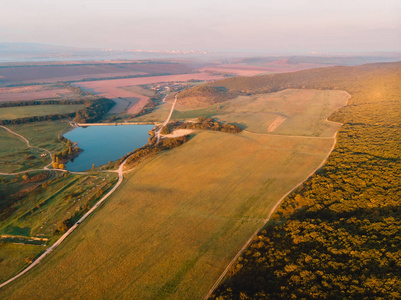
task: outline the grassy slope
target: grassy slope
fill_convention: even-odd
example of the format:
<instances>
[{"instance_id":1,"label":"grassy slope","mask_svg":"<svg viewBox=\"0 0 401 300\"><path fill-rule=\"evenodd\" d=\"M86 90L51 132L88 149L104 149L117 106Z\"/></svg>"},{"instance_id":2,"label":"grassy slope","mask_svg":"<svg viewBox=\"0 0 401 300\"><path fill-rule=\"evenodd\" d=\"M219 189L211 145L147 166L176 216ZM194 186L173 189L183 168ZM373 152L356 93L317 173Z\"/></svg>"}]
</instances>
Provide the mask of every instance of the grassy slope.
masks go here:
<instances>
[{"instance_id":1,"label":"grassy slope","mask_svg":"<svg viewBox=\"0 0 401 300\"><path fill-rule=\"evenodd\" d=\"M173 119L189 118L201 115L204 116L213 116L224 122L237 124L248 131L259 133L268 133L268 128L277 117L283 116L287 119L274 131L275 134L292 135L321 136L332 137L339 127L325 121L330 116L332 112L344 106L348 100L349 95L342 91L331 91L288 89L275 93L250 96L240 96L232 100L217 104L204 109L188 111L175 111L173 115Z\"/></svg>"},{"instance_id":2,"label":"grassy slope","mask_svg":"<svg viewBox=\"0 0 401 300\"><path fill-rule=\"evenodd\" d=\"M19 177L0 176L0 234L34 237L43 237L51 239L49 243L43 242L48 246L59 236L55 232L60 222L71 217L78 211L92 205L97 198L96 194L102 187L115 179L115 174L110 173L93 176L54 173L49 172L30 173L29 178L42 173L46 176L38 182L25 182ZM0 280L4 281L24 268L35 256L44 251L48 247L23 244L14 244L0 240L0 267L1 271ZM43 182L48 182L46 187L40 186Z\"/></svg>"},{"instance_id":3,"label":"grassy slope","mask_svg":"<svg viewBox=\"0 0 401 300\"><path fill-rule=\"evenodd\" d=\"M0 120L9 120L19 118L35 116L42 116L52 114L56 114L71 113L76 111L84 107L84 105L36 105L32 106L10 107L0 108Z\"/></svg>"},{"instance_id":4,"label":"grassy slope","mask_svg":"<svg viewBox=\"0 0 401 300\"><path fill-rule=\"evenodd\" d=\"M0 128L0 137L2 141L0 145L0 172L16 172L31 169L42 168L51 162L49 155L42 157L40 155L47 152L36 148L27 148L26 143L21 139L14 135L12 135L2 128ZM69 124L65 122L55 121L46 121L16 125L8 125L6 127L24 136L30 141L30 145L32 146L44 148L52 152L63 150L64 144L58 141L58 135L62 132L71 128Z\"/></svg>"},{"instance_id":5,"label":"grassy slope","mask_svg":"<svg viewBox=\"0 0 401 300\"><path fill-rule=\"evenodd\" d=\"M119 295L130 298L161 298L168 296L191 299L202 297L230 260L264 219L277 200L318 166L334 141L330 139L309 139L258 135L243 133L238 135L215 132L199 132L192 140L180 147L164 153L140 165L100 211L77 231L51 256L26 276L4 289L4 295L11 298L31 297L52 298L85 295L89 297L115 297Z\"/></svg>"},{"instance_id":6,"label":"grassy slope","mask_svg":"<svg viewBox=\"0 0 401 300\"><path fill-rule=\"evenodd\" d=\"M61 121L42 121L44 122L26 123L28 124L11 125L5 126L8 128L17 133L22 135L30 141L30 146L40 147L44 148L50 151L59 151L63 149L64 145L57 140L59 134L65 133L67 131L72 129L69 123Z\"/></svg>"}]
</instances>

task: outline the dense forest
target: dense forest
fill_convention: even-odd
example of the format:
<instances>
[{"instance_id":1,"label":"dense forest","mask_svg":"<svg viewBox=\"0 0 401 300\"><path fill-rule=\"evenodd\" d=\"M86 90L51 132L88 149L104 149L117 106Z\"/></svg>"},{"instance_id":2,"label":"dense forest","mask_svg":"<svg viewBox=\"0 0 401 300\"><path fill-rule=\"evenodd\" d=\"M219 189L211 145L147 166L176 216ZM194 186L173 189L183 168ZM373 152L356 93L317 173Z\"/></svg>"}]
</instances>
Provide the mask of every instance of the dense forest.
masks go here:
<instances>
[{"instance_id":1,"label":"dense forest","mask_svg":"<svg viewBox=\"0 0 401 300\"><path fill-rule=\"evenodd\" d=\"M232 78L216 83L238 94L249 93L267 93L289 88L338 89L345 90L352 96L348 105L331 116L331 120L345 123L339 132L336 146L324 167L297 190L287 197L266 226L256 237L231 268L223 282L210 298L226 299L401 299L401 100L401 63L385 63L350 67L337 67L316 69L292 73L244 78Z\"/></svg>"},{"instance_id":2,"label":"dense forest","mask_svg":"<svg viewBox=\"0 0 401 300\"><path fill-rule=\"evenodd\" d=\"M105 98L101 98L99 99L94 101L89 105L82 109L76 112L76 115L74 121L80 123L92 123L101 120L104 114L106 114L115 104L115 102L109 99Z\"/></svg>"}]
</instances>

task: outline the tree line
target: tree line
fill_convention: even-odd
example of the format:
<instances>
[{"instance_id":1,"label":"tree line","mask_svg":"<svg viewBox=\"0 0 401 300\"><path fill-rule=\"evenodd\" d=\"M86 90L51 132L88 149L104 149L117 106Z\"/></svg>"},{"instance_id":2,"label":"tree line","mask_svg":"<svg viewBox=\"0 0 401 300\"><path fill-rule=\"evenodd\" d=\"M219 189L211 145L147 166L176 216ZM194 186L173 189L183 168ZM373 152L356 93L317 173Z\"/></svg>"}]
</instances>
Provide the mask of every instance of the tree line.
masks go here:
<instances>
[{"instance_id":1,"label":"tree line","mask_svg":"<svg viewBox=\"0 0 401 300\"><path fill-rule=\"evenodd\" d=\"M194 122L180 122L170 123L172 124L166 127L171 128L167 130L170 131L172 130L172 128L177 129L191 129L210 130L226 132L231 133L238 133L242 131L242 129L238 126L233 124L229 124L223 123L216 121L214 118L200 117Z\"/></svg>"},{"instance_id":2,"label":"tree line","mask_svg":"<svg viewBox=\"0 0 401 300\"><path fill-rule=\"evenodd\" d=\"M34 116L14 119L8 120L0 120L0 125L12 125L43 121L49 120L74 119L75 122L82 123L91 123L96 122L101 120L104 115L108 112L115 103L115 102L109 99L105 98L101 98L95 100L87 101L83 101L87 106L77 111L78 112L59 114L52 114L41 116Z\"/></svg>"}]
</instances>

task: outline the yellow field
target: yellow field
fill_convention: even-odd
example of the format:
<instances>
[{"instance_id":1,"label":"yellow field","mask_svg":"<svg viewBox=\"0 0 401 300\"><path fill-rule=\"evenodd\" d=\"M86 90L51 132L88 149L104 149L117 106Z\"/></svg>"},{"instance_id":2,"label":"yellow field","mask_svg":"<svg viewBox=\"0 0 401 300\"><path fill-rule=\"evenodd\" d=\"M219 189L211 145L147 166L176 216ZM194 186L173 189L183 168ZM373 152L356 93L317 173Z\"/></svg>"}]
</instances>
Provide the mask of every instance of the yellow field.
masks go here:
<instances>
[{"instance_id":1,"label":"yellow field","mask_svg":"<svg viewBox=\"0 0 401 300\"><path fill-rule=\"evenodd\" d=\"M329 152L334 142L333 138L310 138L248 133L232 134L218 132L202 131L195 134L190 141L179 147L162 153L141 163L136 170L129 174L118 190L98 212L85 222L52 254L26 275L0 290L0 297L9 299L102 298L145 299L199 299L205 295L230 261L264 220L277 201L318 167ZM298 125L305 133L311 123L305 122ZM310 132L320 132L314 129Z\"/></svg>"},{"instance_id":2,"label":"yellow field","mask_svg":"<svg viewBox=\"0 0 401 300\"><path fill-rule=\"evenodd\" d=\"M269 133L269 126L278 118L282 117L286 119L275 129L271 132L275 134L290 135L321 136L332 137L339 127L332 123L326 121L332 112L346 105L350 95L343 91L331 90L310 90L288 89L276 93L248 96L240 96L232 100L214 105L208 108L192 111L177 111L173 116L180 118L192 118L194 113L217 117L219 120L230 123L235 123L248 131L259 133Z\"/></svg>"}]
</instances>

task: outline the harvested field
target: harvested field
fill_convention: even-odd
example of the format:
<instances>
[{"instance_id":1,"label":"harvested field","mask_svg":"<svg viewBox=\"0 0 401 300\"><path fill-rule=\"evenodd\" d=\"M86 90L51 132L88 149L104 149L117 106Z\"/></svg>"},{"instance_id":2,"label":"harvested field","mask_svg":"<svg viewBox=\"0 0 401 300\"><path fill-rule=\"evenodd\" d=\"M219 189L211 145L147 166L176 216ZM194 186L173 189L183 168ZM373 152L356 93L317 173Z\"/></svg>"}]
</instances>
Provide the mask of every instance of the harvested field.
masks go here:
<instances>
[{"instance_id":1,"label":"harvested field","mask_svg":"<svg viewBox=\"0 0 401 300\"><path fill-rule=\"evenodd\" d=\"M108 80L92 81L76 83L76 85L95 93L104 93L110 91L114 93L115 92L115 88L136 85L150 84L152 83L167 82L182 81L184 82L192 79L205 81L222 79L223 77L219 75L213 75L208 73L202 72L204 73L182 74L176 75L156 76L122 79ZM128 91L121 89L120 95L125 95ZM125 97L123 96L118 96L119 94L112 94L116 97Z\"/></svg>"},{"instance_id":2,"label":"harvested field","mask_svg":"<svg viewBox=\"0 0 401 300\"><path fill-rule=\"evenodd\" d=\"M4 66L0 67L0 84L27 83L43 83L61 81L77 81L90 78L104 78L122 76L128 76L148 74L178 74L187 73L193 71L195 67L185 63L173 63L169 62L165 63L160 61L153 61L149 63L147 62L123 63L118 62L108 63L94 63L82 64L64 64L32 65Z\"/></svg>"},{"instance_id":3,"label":"harvested field","mask_svg":"<svg viewBox=\"0 0 401 300\"><path fill-rule=\"evenodd\" d=\"M67 95L72 93L70 90L66 89L50 89L31 91L15 92L17 91L9 92L5 92L8 90L4 89L0 89L0 102L17 101L23 101L32 100L45 99L58 98L61 96Z\"/></svg>"},{"instance_id":4,"label":"harvested field","mask_svg":"<svg viewBox=\"0 0 401 300\"><path fill-rule=\"evenodd\" d=\"M118 104L108 113L120 113L125 111L131 114L136 114L145 106L149 98L146 96L133 91L132 90L131 86L163 82L180 81L187 81L191 79L204 80L214 80L221 79L221 76L216 76L206 73L196 73L192 74L182 74L178 75L156 76L124 79L107 80L76 83L81 88L97 95L112 99Z\"/></svg>"},{"instance_id":5,"label":"harvested field","mask_svg":"<svg viewBox=\"0 0 401 300\"><path fill-rule=\"evenodd\" d=\"M223 122L234 123L251 132L264 134L270 133L273 129L275 134L311 136L332 137L340 125L326 121L333 111L345 106L350 96L345 91L329 90L288 89L279 92L267 94L248 96L240 96L235 99L213 105L203 109L188 110L188 106L182 107L178 101L176 110L173 116L174 119L180 119L193 118L197 115L210 117L212 116Z\"/></svg>"},{"instance_id":6,"label":"harvested field","mask_svg":"<svg viewBox=\"0 0 401 300\"><path fill-rule=\"evenodd\" d=\"M58 114L71 113L76 111L84 107L86 105L34 105L32 106L26 106L8 107L0 108L0 120L8 120L27 117L36 116L41 116L53 114Z\"/></svg>"},{"instance_id":7,"label":"harvested field","mask_svg":"<svg viewBox=\"0 0 401 300\"><path fill-rule=\"evenodd\" d=\"M320 67L324 65L320 64L308 63L298 63L296 64L292 63L287 59L282 59L278 60L264 63L260 62L254 65L247 63L240 63L226 64L216 65L209 67L205 67L198 70L203 71L209 71L219 73L223 73L231 74L239 76L252 76L269 73L280 73L293 72L307 69Z\"/></svg>"}]
</instances>

